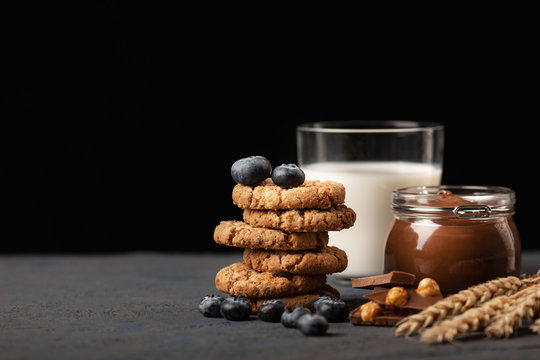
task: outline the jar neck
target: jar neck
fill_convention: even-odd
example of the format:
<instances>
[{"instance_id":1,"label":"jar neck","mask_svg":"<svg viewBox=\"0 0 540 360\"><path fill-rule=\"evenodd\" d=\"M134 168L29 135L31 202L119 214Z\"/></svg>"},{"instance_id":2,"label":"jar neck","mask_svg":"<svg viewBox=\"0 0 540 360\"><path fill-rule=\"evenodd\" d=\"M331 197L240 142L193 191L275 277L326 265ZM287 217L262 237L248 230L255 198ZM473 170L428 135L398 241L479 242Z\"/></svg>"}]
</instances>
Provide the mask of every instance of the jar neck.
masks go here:
<instances>
[{"instance_id":1,"label":"jar neck","mask_svg":"<svg viewBox=\"0 0 540 360\"><path fill-rule=\"evenodd\" d=\"M443 219L450 220L454 219L457 220L484 221L495 220L503 218L509 218L513 216L515 212L513 209L502 211L499 209L495 211L486 208L474 209L469 208L465 209L457 207L453 209L445 209L441 211L428 211L424 209L393 209L394 217L396 218L405 220L410 219Z\"/></svg>"},{"instance_id":2,"label":"jar neck","mask_svg":"<svg viewBox=\"0 0 540 360\"><path fill-rule=\"evenodd\" d=\"M393 199L392 206L394 211L411 216L415 216L423 218L448 218L471 219L470 220L512 216L514 212L515 198L514 191L508 188L491 186L419 186L397 189L393 191Z\"/></svg>"}]
</instances>

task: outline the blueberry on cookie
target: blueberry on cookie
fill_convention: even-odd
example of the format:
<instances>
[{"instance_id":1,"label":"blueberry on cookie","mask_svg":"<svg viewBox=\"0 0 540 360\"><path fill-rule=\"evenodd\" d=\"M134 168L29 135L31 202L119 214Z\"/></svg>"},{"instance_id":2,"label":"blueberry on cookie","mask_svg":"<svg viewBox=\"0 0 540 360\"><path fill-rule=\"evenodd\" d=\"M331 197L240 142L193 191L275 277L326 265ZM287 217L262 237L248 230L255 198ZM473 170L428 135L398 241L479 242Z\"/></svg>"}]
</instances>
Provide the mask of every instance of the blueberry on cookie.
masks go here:
<instances>
[{"instance_id":1,"label":"blueberry on cookie","mask_svg":"<svg viewBox=\"0 0 540 360\"><path fill-rule=\"evenodd\" d=\"M267 158L263 156L251 156L249 157L240 159L233 163L231 170L231 175L235 182L245 185L252 185L262 181L271 176L272 172L272 168L271 164Z\"/></svg>"},{"instance_id":2,"label":"blueberry on cookie","mask_svg":"<svg viewBox=\"0 0 540 360\"><path fill-rule=\"evenodd\" d=\"M287 188L296 187L304 183L305 179L305 175L303 171L295 164L282 164L274 169L272 176L272 181L277 185L281 187Z\"/></svg>"}]
</instances>

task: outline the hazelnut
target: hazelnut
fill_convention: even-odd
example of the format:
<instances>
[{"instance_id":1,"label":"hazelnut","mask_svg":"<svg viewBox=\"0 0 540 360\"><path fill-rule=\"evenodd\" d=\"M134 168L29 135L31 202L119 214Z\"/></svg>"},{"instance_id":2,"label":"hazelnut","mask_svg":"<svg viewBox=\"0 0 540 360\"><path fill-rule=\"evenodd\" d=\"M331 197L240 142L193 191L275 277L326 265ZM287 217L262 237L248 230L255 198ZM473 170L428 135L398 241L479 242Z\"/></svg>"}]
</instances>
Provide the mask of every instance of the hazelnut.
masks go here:
<instances>
[{"instance_id":1,"label":"hazelnut","mask_svg":"<svg viewBox=\"0 0 540 360\"><path fill-rule=\"evenodd\" d=\"M400 306L406 304L408 300L408 294L404 287L396 286L397 287L392 287L388 292L386 296L386 300L385 301L387 305Z\"/></svg>"},{"instance_id":2,"label":"hazelnut","mask_svg":"<svg viewBox=\"0 0 540 360\"><path fill-rule=\"evenodd\" d=\"M375 321L375 317L376 317L381 314L383 310L381 306L377 303L373 301L370 301L360 306L360 314L361 318L364 323L372 323Z\"/></svg>"},{"instance_id":3,"label":"hazelnut","mask_svg":"<svg viewBox=\"0 0 540 360\"><path fill-rule=\"evenodd\" d=\"M441 294L440 288L437 282L431 278L425 278L422 279L419 283L416 291L421 295L428 296L435 296Z\"/></svg>"}]
</instances>

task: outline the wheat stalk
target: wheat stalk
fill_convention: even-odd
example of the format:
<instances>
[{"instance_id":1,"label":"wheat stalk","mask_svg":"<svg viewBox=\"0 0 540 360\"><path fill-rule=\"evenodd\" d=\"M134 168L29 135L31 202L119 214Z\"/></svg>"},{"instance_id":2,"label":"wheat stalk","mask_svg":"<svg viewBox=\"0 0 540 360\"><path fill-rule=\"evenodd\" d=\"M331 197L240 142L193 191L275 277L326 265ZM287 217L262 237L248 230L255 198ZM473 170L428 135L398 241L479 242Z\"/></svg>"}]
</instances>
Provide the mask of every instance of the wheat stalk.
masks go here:
<instances>
[{"instance_id":1,"label":"wheat stalk","mask_svg":"<svg viewBox=\"0 0 540 360\"><path fill-rule=\"evenodd\" d=\"M521 275L521 279L524 284L528 285L539 284L540 282L540 270L538 270L538 271L536 274L526 275L525 274Z\"/></svg>"},{"instance_id":2,"label":"wheat stalk","mask_svg":"<svg viewBox=\"0 0 540 360\"><path fill-rule=\"evenodd\" d=\"M495 317L517 302L516 299L525 298L530 294L529 289L526 288L509 296L505 295L499 296L492 299L475 308L471 308L459 315L443 321L436 325L424 331L421 335L421 340L428 343L433 343L446 341L450 341L458 335L483 329L488 326Z\"/></svg>"},{"instance_id":3,"label":"wheat stalk","mask_svg":"<svg viewBox=\"0 0 540 360\"><path fill-rule=\"evenodd\" d=\"M484 328L489 323L490 319L507 305L511 301L508 296L503 295L492 299L486 302L478 307L469 309L463 313L450 319L445 320L421 333L421 340L428 343L438 343L446 341L450 341L458 335Z\"/></svg>"},{"instance_id":4,"label":"wheat stalk","mask_svg":"<svg viewBox=\"0 0 540 360\"><path fill-rule=\"evenodd\" d=\"M540 318L539 318L532 324L529 327L532 331L538 333L536 334L540 334Z\"/></svg>"},{"instance_id":5,"label":"wheat stalk","mask_svg":"<svg viewBox=\"0 0 540 360\"><path fill-rule=\"evenodd\" d=\"M522 295L499 314L495 316L485 330L486 335L490 337L503 337L507 338L511 335L517 332L518 328L522 325L522 320L525 319L530 320L537 314L540 308L540 285L533 285L519 292Z\"/></svg>"},{"instance_id":6,"label":"wheat stalk","mask_svg":"<svg viewBox=\"0 0 540 360\"><path fill-rule=\"evenodd\" d=\"M475 306L482 304L491 299L504 295L512 295L528 285L530 279L522 279L512 276L492 280L470 287L455 294L450 295L431 306L416 314L409 316L397 324L395 335L398 336L404 335L409 336L417 331L427 327L436 322L441 321L448 317L465 311Z\"/></svg>"}]
</instances>

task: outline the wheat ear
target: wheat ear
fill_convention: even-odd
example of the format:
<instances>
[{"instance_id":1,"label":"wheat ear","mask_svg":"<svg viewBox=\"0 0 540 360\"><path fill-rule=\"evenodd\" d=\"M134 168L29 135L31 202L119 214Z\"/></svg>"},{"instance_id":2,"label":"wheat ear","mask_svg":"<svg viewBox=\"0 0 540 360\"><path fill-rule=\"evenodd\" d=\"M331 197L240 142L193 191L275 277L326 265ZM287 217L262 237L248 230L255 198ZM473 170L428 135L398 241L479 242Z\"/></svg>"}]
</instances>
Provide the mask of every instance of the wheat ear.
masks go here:
<instances>
[{"instance_id":1,"label":"wheat ear","mask_svg":"<svg viewBox=\"0 0 540 360\"><path fill-rule=\"evenodd\" d=\"M540 334L540 318L539 318L532 324L529 327L532 331L538 333L536 334Z\"/></svg>"},{"instance_id":2,"label":"wheat ear","mask_svg":"<svg viewBox=\"0 0 540 360\"><path fill-rule=\"evenodd\" d=\"M530 320L537 314L540 308L540 285L533 285L521 291L520 292L520 296L511 304L496 316L492 320L488 326L484 330L487 336L492 337L503 337L507 338L516 332L522 324L522 320L525 319Z\"/></svg>"},{"instance_id":3,"label":"wheat ear","mask_svg":"<svg viewBox=\"0 0 540 360\"><path fill-rule=\"evenodd\" d=\"M470 287L455 294L450 295L431 306L418 313L409 316L397 324L395 335L398 336L404 335L409 336L417 331L427 327L448 317L462 312L477 305L484 303L493 298L503 295L510 295L515 293L526 286L525 281L513 276L512 276L492 280Z\"/></svg>"},{"instance_id":4,"label":"wheat ear","mask_svg":"<svg viewBox=\"0 0 540 360\"><path fill-rule=\"evenodd\" d=\"M469 309L463 313L450 319L444 320L436 325L422 332L421 336L421 340L428 343L438 343L446 341L450 341L458 335L484 328L489 323L490 319L507 305L510 300L508 296L499 296L488 301L478 307Z\"/></svg>"},{"instance_id":5,"label":"wheat ear","mask_svg":"<svg viewBox=\"0 0 540 360\"><path fill-rule=\"evenodd\" d=\"M445 320L434 326L424 331L421 335L421 340L428 343L433 343L446 341L450 341L458 335L483 329L499 314L506 308L519 298L528 295L524 289L509 296L504 295L496 297L488 301L477 307L469 309L463 313L449 319Z\"/></svg>"}]
</instances>

